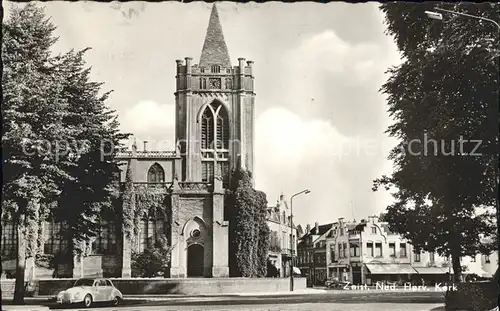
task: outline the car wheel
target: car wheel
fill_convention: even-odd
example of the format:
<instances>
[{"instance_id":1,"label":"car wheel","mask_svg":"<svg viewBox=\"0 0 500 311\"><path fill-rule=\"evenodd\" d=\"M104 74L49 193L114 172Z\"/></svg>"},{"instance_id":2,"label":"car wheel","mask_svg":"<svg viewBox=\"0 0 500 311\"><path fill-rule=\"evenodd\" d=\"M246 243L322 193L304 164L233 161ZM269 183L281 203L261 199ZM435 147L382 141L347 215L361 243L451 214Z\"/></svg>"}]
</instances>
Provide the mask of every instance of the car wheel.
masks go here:
<instances>
[{"instance_id":1,"label":"car wheel","mask_svg":"<svg viewBox=\"0 0 500 311\"><path fill-rule=\"evenodd\" d=\"M118 297L115 297L112 301L112 305L115 306L119 305L120 301L120 297L116 296Z\"/></svg>"},{"instance_id":2,"label":"car wheel","mask_svg":"<svg viewBox=\"0 0 500 311\"><path fill-rule=\"evenodd\" d=\"M92 296L88 294L84 297L83 301L84 307L89 308L91 306L92 302Z\"/></svg>"}]
</instances>

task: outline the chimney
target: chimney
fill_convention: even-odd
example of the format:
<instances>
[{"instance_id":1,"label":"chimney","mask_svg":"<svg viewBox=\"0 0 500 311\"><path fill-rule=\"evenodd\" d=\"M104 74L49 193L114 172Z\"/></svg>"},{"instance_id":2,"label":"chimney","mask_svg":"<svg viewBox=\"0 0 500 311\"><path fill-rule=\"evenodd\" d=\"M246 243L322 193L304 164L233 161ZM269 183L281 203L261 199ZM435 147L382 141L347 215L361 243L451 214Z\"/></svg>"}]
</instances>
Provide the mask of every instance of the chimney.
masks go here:
<instances>
[{"instance_id":1,"label":"chimney","mask_svg":"<svg viewBox=\"0 0 500 311\"><path fill-rule=\"evenodd\" d=\"M344 219L343 217L341 218L339 218L338 221L341 225L342 224Z\"/></svg>"},{"instance_id":2,"label":"chimney","mask_svg":"<svg viewBox=\"0 0 500 311\"><path fill-rule=\"evenodd\" d=\"M315 227L316 235L319 235L319 226L318 222L315 222Z\"/></svg>"},{"instance_id":3,"label":"chimney","mask_svg":"<svg viewBox=\"0 0 500 311\"><path fill-rule=\"evenodd\" d=\"M311 228L309 224L307 224L306 227L306 233L309 234L311 230Z\"/></svg>"},{"instance_id":4,"label":"chimney","mask_svg":"<svg viewBox=\"0 0 500 311\"><path fill-rule=\"evenodd\" d=\"M148 141L145 141L143 142L144 146L144 151L147 151L147 145Z\"/></svg>"}]
</instances>

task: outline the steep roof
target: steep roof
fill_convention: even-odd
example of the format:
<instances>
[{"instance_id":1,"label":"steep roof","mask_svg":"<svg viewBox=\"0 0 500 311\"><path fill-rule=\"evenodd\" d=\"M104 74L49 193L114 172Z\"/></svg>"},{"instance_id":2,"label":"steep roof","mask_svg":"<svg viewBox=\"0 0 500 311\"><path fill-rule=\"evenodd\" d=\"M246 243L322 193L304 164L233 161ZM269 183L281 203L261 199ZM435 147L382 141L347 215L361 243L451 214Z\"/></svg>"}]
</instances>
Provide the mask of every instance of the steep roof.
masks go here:
<instances>
[{"instance_id":1,"label":"steep roof","mask_svg":"<svg viewBox=\"0 0 500 311\"><path fill-rule=\"evenodd\" d=\"M348 230L353 231L362 231L365 229L363 228L367 226L367 224L365 223L359 223L359 224L348 226Z\"/></svg>"},{"instance_id":2,"label":"steep roof","mask_svg":"<svg viewBox=\"0 0 500 311\"><path fill-rule=\"evenodd\" d=\"M217 9L214 3L211 13L204 43L201 54L199 66L202 67L207 67L211 65L220 65L224 67L231 67L231 62L221 26Z\"/></svg>"},{"instance_id":3,"label":"steep roof","mask_svg":"<svg viewBox=\"0 0 500 311\"><path fill-rule=\"evenodd\" d=\"M332 228L333 223L328 223L330 224L319 225L318 228L319 229L317 233L316 231L316 227L311 228L309 232L305 232L304 236L303 236L300 238L301 240L308 236L313 235L317 235L322 236Z\"/></svg>"}]
</instances>

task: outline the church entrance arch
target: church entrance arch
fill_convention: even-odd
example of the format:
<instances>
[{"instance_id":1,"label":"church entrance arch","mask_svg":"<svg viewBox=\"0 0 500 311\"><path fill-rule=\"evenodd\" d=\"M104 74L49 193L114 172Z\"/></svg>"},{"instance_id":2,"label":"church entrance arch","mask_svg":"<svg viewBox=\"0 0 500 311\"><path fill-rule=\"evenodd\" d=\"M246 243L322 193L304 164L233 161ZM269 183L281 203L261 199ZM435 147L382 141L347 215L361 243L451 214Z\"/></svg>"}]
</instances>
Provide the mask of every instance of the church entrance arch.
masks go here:
<instances>
[{"instance_id":1,"label":"church entrance arch","mask_svg":"<svg viewBox=\"0 0 500 311\"><path fill-rule=\"evenodd\" d=\"M199 244L193 244L188 247L187 252L187 277L203 277L204 265L204 247Z\"/></svg>"}]
</instances>

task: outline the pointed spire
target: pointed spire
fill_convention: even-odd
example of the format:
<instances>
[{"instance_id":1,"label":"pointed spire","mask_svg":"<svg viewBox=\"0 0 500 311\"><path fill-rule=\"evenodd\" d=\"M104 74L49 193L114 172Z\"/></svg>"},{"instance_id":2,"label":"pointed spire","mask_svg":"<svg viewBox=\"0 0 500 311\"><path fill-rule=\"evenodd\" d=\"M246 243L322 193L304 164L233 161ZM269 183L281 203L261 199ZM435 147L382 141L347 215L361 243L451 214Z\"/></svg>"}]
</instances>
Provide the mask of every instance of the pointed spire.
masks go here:
<instances>
[{"instance_id":1,"label":"pointed spire","mask_svg":"<svg viewBox=\"0 0 500 311\"><path fill-rule=\"evenodd\" d=\"M220 65L224 67L231 67L231 62L228 51L227 46L225 42L223 33L219 18L217 9L215 3L212 8L212 9L206 34L205 40L201 54L199 66L202 67L207 67L211 65Z\"/></svg>"}]
</instances>

